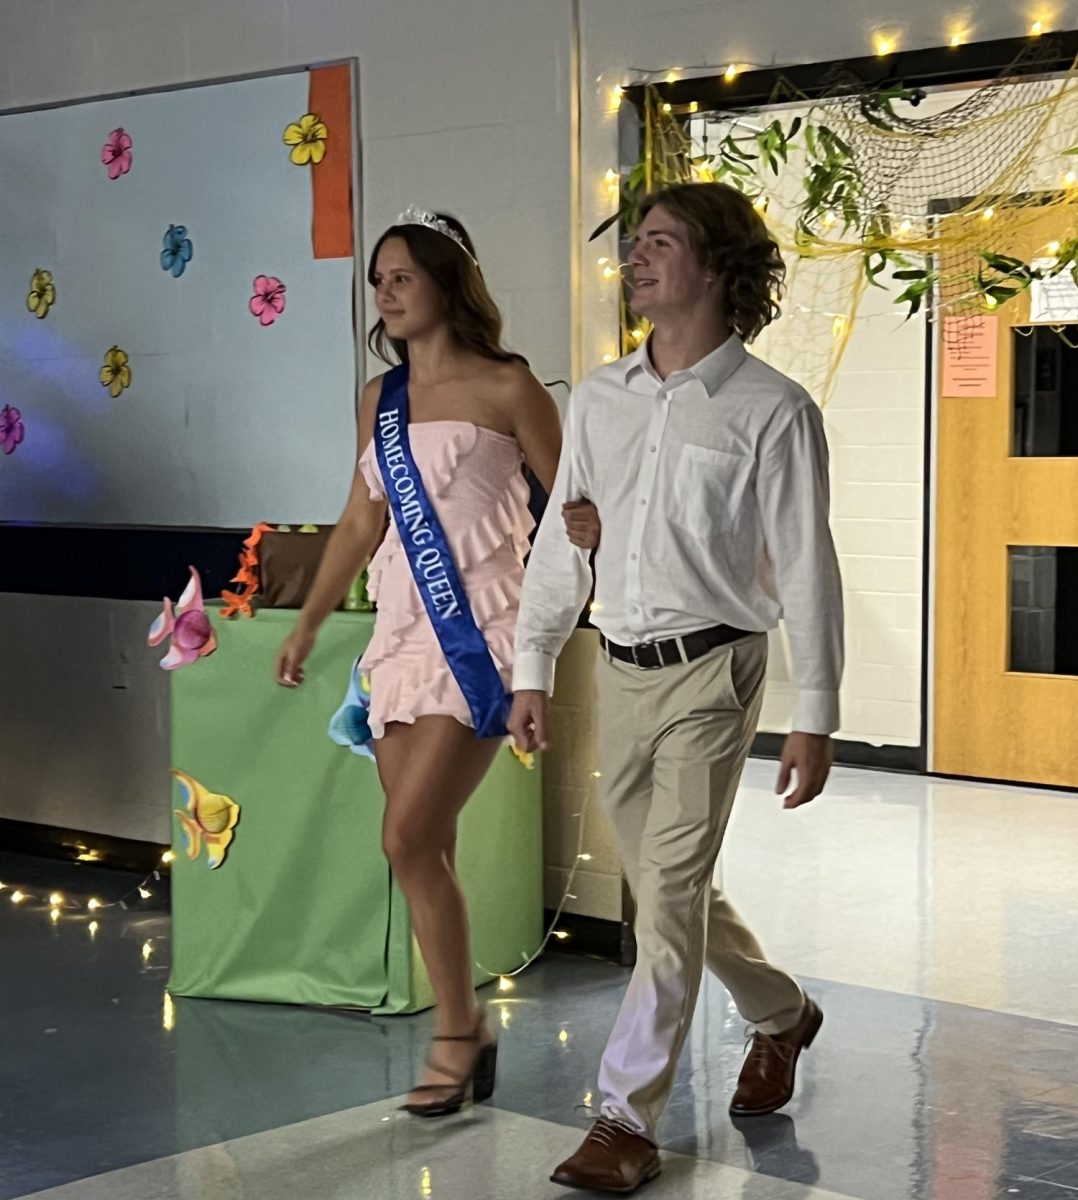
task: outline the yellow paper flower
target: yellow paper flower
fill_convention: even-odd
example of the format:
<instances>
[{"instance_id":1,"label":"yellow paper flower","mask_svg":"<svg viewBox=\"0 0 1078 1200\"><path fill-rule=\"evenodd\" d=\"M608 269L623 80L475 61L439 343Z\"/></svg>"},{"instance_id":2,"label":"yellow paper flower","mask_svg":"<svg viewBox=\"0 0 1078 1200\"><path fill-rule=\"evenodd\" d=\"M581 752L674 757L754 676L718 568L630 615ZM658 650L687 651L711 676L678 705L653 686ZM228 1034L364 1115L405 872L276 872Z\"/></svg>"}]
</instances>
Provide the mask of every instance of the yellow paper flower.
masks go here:
<instances>
[{"instance_id":1,"label":"yellow paper flower","mask_svg":"<svg viewBox=\"0 0 1078 1200\"><path fill-rule=\"evenodd\" d=\"M45 318L55 301L56 293L52 273L46 270L38 269L33 274L30 285L30 290L26 300L27 309L39 319Z\"/></svg>"},{"instance_id":2,"label":"yellow paper flower","mask_svg":"<svg viewBox=\"0 0 1078 1200\"><path fill-rule=\"evenodd\" d=\"M283 140L286 145L292 146L291 160L295 165L302 166L311 164L316 165L322 161L326 152L327 127L317 114L309 113L303 116L299 122L288 125L283 134Z\"/></svg>"},{"instance_id":3,"label":"yellow paper flower","mask_svg":"<svg viewBox=\"0 0 1078 1200\"><path fill-rule=\"evenodd\" d=\"M100 375L101 385L108 388L110 395L114 398L119 397L124 390L130 386L132 379L132 374L127 353L117 346L112 346L105 356L105 365L101 368Z\"/></svg>"}]
</instances>

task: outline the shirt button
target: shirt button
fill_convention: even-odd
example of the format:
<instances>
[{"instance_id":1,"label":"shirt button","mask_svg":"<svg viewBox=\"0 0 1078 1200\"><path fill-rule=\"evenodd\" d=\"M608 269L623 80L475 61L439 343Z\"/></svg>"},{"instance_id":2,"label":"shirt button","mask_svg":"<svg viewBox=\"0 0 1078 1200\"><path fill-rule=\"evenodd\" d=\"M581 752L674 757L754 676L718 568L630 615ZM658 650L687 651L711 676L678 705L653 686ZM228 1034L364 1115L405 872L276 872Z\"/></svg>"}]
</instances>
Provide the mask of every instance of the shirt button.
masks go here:
<instances>
[{"instance_id":1,"label":"shirt button","mask_svg":"<svg viewBox=\"0 0 1078 1200\"><path fill-rule=\"evenodd\" d=\"M645 499L641 499L641 504L642 506L646 506L647 502L647 500Z\"/></svg>"},{"instance_id":2,"label":"shirt button","mask_svg":"<svg viewBox=\"0 0 1078 1200\"><path fill-rule=\"evenodd\" d=\"M657 446L653 444L650 448L650 452L654 454L655 453L657 453Z\"/></svg>"},{"instance_id":3,"label":"shirt button","mask_svg":"<svg viewBox=\"0 0 1078 1200\"><path fill-rule=\"evenodd\" d=\"M635 562L636 561L638 560L638 555L634 552L631 556L631 560Z\"/></svg>"},{"instance_id":4,"label":"shirt button","mask_svg":"<svg viewBox=\"0 0 1078 1200\"><path fill-rule=\"evenodd\" d=\"M631 611L632 611L633 615L639 615L640 611L639 607L634 606Z\"/></svg>"}]
</instances>

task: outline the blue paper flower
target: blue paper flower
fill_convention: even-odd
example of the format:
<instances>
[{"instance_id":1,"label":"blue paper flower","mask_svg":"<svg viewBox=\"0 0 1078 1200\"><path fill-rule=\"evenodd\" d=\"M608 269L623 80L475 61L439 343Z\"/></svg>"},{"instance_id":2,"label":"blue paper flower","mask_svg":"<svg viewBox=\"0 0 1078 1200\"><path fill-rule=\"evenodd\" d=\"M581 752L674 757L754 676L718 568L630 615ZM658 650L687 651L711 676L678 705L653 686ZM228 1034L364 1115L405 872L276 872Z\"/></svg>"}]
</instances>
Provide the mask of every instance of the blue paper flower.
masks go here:
<instances>
[{"instance_id":1,"label":"blue paper flower","mask_svg":"<svg viewBox=\"0 0 1078 1200\"><path fill-rule=\"evenodd\" d=\"M191 261L193 253L192 243L188 236L187 226L182 225L170 225L163 239L164 248L161 254L161 265L163 270L170 271L173 276L178 278L183 274L187 264Z\"/></svg>"}]
</instances>

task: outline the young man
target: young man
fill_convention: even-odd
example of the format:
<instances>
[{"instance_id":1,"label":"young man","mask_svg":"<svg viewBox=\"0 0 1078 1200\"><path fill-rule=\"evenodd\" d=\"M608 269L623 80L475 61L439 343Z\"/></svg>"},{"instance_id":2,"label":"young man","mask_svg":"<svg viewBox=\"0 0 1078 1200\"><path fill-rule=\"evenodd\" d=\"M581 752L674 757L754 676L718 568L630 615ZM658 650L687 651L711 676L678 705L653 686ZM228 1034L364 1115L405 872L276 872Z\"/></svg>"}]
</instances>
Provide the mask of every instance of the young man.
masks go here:
<instances>
[{"instance_id":1,"label":"young man","mask_svg":"<svg viewBox=\"0 0 1078 1200\"><path fill-rule=\"evenodd\" d=\"M772 965L712 878L735 792L759 720L769 631L784 616L800 698L777 780L788 809L817 797L830 771L843 654L841 583L828 523L828 457L820 411L801 387L748 354L744 346L776 317L785 267L762 219L745 196L721 184L687 184L649 199L632 251L633 310L654 325L650 339L633 354L588 376L571 396L557 483L528 566L519 616L511 732L523 748L545 747L554 665L592 585L587 551L575 549L557 507L585 497L597 506L602 524L593 615L603 650L598 669L601 788L636 904L637 962L600 1067L601 1115L576 1154L556 1169L553 1180L571 1186L626 1194L660 1173L655 1128L669 1094L706 961L757 1031L730 1107L739 1116L772 1113L792 1098L797 1057L815 1039L823 1015L792 978Z\"/></svg>"}]
</instances>

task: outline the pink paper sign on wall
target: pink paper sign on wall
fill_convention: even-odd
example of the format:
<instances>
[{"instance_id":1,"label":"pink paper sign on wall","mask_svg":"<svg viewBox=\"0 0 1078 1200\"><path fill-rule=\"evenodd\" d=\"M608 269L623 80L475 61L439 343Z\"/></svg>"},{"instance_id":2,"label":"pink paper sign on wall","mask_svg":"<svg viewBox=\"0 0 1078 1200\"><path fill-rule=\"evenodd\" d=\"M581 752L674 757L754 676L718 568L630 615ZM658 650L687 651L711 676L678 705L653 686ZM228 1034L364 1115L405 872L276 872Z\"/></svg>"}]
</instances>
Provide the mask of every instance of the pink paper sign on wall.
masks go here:
<instances>
[{"instance_id":1,"label":"pink paper sign on wall","mask_svg":"<svg viewBox=\"0 0 1078 1200\"><path fill-rule=\"evenodd\" d=\"M998 318L990 316L947 318L944 323L941 374L941 395L948 397L994 397L997 393L998 336Z\"/></svg>"}]
</instances>

